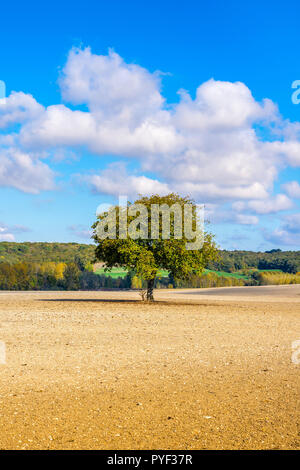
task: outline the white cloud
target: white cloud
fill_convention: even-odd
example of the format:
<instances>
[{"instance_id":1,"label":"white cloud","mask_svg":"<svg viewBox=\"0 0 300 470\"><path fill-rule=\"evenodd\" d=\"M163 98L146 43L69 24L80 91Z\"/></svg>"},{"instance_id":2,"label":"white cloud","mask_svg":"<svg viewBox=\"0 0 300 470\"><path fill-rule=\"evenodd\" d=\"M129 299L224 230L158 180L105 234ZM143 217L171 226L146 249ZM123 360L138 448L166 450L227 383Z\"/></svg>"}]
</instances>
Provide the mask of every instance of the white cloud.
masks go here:
<instances>
[{"instance_id":1,"label":"white cloud","mask_svg":"<svg viewBox=\"0 0 300 470\"><path fill-rule=\"evenodd\" d=\"M169 193L170 189L166 184L162 183L155 179L148 178L144 176L140 176L128 175L125 169L125 167L120 164L113 164L107 169L98 174L87 176L83 179L89 184L93 192L102 194L115 195L122 195L130 197L134 197L140 194L146 195L154 193L165 194Z\"/></svg>"},{"instance_id":2,"label":"white cloud","mask_svg":"<svg viewBox=\"0 0 300 470\"><path fill-rule=\"evenodd\" d=\"M5 103L0 106L0 128L4 128L10 125L25 122L25 121L34 119L42 113L44 109L31 95L20 92L12 92L10 96L5 99Z\"/></svg>"},{"instance_id":3,"label":"white cloud","mask_svg":"<svg viewBox=\"0 0 300 470\"><path fill-rule=\"evenodd\" d=\"M257 225L259 221L258 217L256 216L244 214L237 214L236 217L236 222L243 225Z\"/></svg>"},{"instance_id":4,"label":"white cloud","mask_svg":"<svg viewBox=\"0 0 300 470\"><path fill-rule=\"evenodd\" d=\"M260 119L273 118L276 114L277 108L271 101L266 99L261 105L255 101L248 87L244 84L240 82L230 83L232 82L216 81L212 79L198 87L195 100L192 100L190 96L185 92L181 93L182 99L177 107L176 112L175 120L179 128L186 129L197 132L204 129L213 130L230 130L247 127L254 121Z\"/></svg>"},{"instance_id":5,"label":"white cloud","mask_svg":"<svg viewBox=\"0 0 300 470\"><path fill-rule=\"evenodd\" d=\"M238 212L245 211L255 212L255 213L260 215L276 213L282 211L284 211L293 208L293 201L284 194L278 194L274 196L267 199L257 200L251 200L246 202L238 201L232 204L232 208Z\"/></svg>"},{"instance_id":6,"label":"white cloud","mask_svg":"<svg viewBox=\"0 0 300 470\"><path fill-rule=\"evenodd\" d=\"M247 202L248 208L253 210L258 214L268 214L275 213L293 208L293 203L286 195L282 194L277 194L277 195L264 201L259 201L255 200Z\"/></svg>"},{"instance_id":7,"label":"white cloud","mask_svg":"<svg viewBox=\"0 0 300 470\"><path fill-rule=\"evenodd\" d=\"M290 140L286 141L277 141L265 143L266 149L269 149L270 153L282 158L288 164L294 167L300 166L300 142L295 140Z\"/></svg>"},{"instance_id":8,"label":"white cloud","mask_svg":"<svg viewBox=\"0 0 300 470\"><path fill-rule=\"evenodd\" d=\"M234 185L228 186L224 184L215 182L208 183L183 181L172 181L172 187L176 192L190 194L197 198L200 201L204 203L208 201L224 202L227 200L241 199L258 198L264 199L268 194L262 184L258 183L254 183L248 186L243 186L239 185L233 186Z\"/></svg>"},{"instance_id":9,"label":"white cloud","mask_svg":"<svg viewBox=\"0 0 300 470\"><path fill-rule=\"evenodd\" d=\"M29 122L21 128L20 137L20 143L27 148L56 148L62 146L81 146L86 144L94 139L96 134L96 124L91 114L87 112L77 111L72 110L63 105L54 105L47 108L44 113L40 115L38 119Z\"/></svg>"},{"instance_id":10,"label":"white cloud","mask_svg":"<svg viewBox=\"0 0 300 470\"><path fill-rule=\"evenodd\" d=\"M44 156L42 151L38 150L39 157L32 151L24 150L21 145L18 132L15 131L7 134L4 133L0 134L0 186L5 187L12 187L24 192L35 194L41 191L46 190L54 189L54 173L45 163L41 162L40 157ZM32 122L44 115L45 110L32 96L21 92L12 92L11 94L0 107L0 129L19 124L24 125Z\"/></svg>"},{"instance_id":11,"label":"white cloud","mask_svg":"<svg viewBox=\"0 0 300 470\"><path fill-rule=\"evenodd\" d=\"M62 95L65 100L74 104L87 104L90 110L100 115L103 120L118 117L119 122L131 123L135 125L144 121L145 116L151 116L162 108L164 100L160 92L160 81L158 73L152 74L147 70L135 64L126 64L120 56L110 49L108 56L93 55L89 47L83 50L77 49L71 49L60 80Z\"/></svg>"},{"instance_id":12,"label":"white cloud","mask_svg":"<svg viewBox=\"0 0 300 470\"><path fill-rule=\"evenodd\" d=\"M206 215L209 221L213 223L228 223L232 224L251 225L257 225L259 221L258 217L256 216L246 214L238 213L234 211L226 209L223 209L219 207L214 207L208 208L205 206Z\"/></svg>"},{"instance_id":13,"label":"white cloud","mask_svg":"<svg viewBox=\"0 0 300 470\"><path fill-rule=\"evenodd\" d=\"M8 148L10 149L0 149L0 186L5 187L12 187L27 193L37 194L41 191L54 189L54 173L46 164L28 154L23 152L18 149Z\"/></svg>"},{"instance_id":14,"label":"white cloud","mask_svg":"<svg viewBox=\"0 0 300 470\"><path fill-rule=\"evenodd\" d=\"M286 230L292 233L299 233L300 235L300 213L294 213L296 214L289 215L284 218L284 222L283 226L284 230ZM299 238L299 242L300 244L300 240Z\"/></svg>"},{"instance_id":15,"label":"white cloud","mask_svg":"<svg viewBox=\"0 0 300 470\"><path fill-rule=\"evenodd\" d=\"M6 227L3 227L0 223L0 241L14 241L15 239L14 235L11 233L9 233Z\"/></svg>"},{"instance_id":16,"label":"white cloud","mask_svg":"<svg viewBox=\"0 0 300 470\"><path fill-rule=\"evenodd\" d=\"M282 188L286 191L289 196L296 199L300 199L300 186L298 182L296 181L292 181L282 185Z\"/></svg>"},{"instance_id":17,"label":"white cloud","mask_svg":"<svg viewBox=\"0 0 300 470\"><path fill-rule=\"evenodd\" d=\"M114 120L99 121L99 116L92 113L80 111L73 111L63 105L55 105L47 108L42 116L23 126L20 135L20 142L27 148L51 148L61 146L69 146L73 147L84 146L93 153L101 155L110 154L133 157L144 158L151 155L162 155L177 151L182 144L180 136L176 136L171 126L148 121L143 122L137 127L130 128Z\"/></svg>"},{"instance_id":18,"label":"white cloud","mask_svg":"<svg viewBox=\"0 0 300 470\"><path fill-rule=\"evenodd\" d=\"M265 239L275 244L296 246L300 246L300 213L296 213L284 217L283 221L280 227L276 229L271 233L265 233Z\"/></svg>"},{"instance_id":19,"label":"white cloud","mask_svg":"<svg viewBox=\"0 0 300 470\"><path fill-rule=\"evenodd\" d=\"M224 82L211 79L197 87L195 100L185 91L181 91L180 103L171 105L166 102L161 92L161 74L150 72L137 64L127 64L119 55L112 51L107 55L95 55L88 49L71 49L59 81L63 99L73 105L86 105L80 111L61 104L43 108L30 95L14 94L9 97L5 113L1 115L3 126L17 121L22 124L19 134L6 135L0 143L4 147L17 147L22 154L30 155L45 151L63 155L66 148L75 151L82 147L99 156L115 155L137 159L140 168L138 173L130 175L109 168L98 174L83 176L95 191L107 194L130 194L168 191L173 190L190 195L205 203L210 202L218 204L228 201L243 203L245 208L240 211L261 214L273 213L291 208L293 202L284 194L273 196L273 183L280 170L288 165L300 165L300 143L298 137L299 124L282 120L275 104L267 98L258 103L246 85L240 82ZM30 158L33 173L43 173L39 190L50 187L51 170L39 161ZM235 218L240 223L256 223L255 215L240 214ZM272 141L262 141L257 132L258 126L264 130L265 135L272 134ZM6 170L7 185L15 181ZM18 186L27 192L29 185L25 183ZM33 178L33 188L37 187L37 178ZM280 134L280 139L276 140L275 131Z\"/></svg>"},{"instance_id":20,"label":"white cloud","mask_svg":"<svg viewBox=\"0 0 300 470\"><path fill-rule=\"evenodd\" d=\"M255 100L246 85L240 82L233 83L210 80L199 86L194 100L185 92L181 92L180 103L168 108L161 93L161 79L158 73L151 73L138 65L127 64L114 51L105 56L96 55L89 48L82 50L71 50L60 80L63 98L73 104L87 104L88 111L74 111L63 105L50 106L34 120L24 125L20 137L21 144L29 148L49 148L55 146L86 146L91 152L101 155L111 154L139 158L142 172L154 172L172 187L209 201L267 198L282 159L283 147L263 142L257 137L253 124L266 123L278 119L278 108L268 99L260 103ZM144 184L149 182L144 175Z\"/></svg>"},{"instance_id":21,"label":"white cloud","mask_svg":"<svg viewBox=\"0 0 300 470\"><path fill-rule=\"evenodd\" d=\"M85 239L91 239L92 234L92 230L91 230L86 227L82 225L73 225L68 227L68 230L78 237L78 238Z\"/></svg>"},{"instance_id":22,"label":"white cloud","mask_svg":"<svg viewBox=\"0 0 300 470\"><path fill-rule=\"evenodd\" d=\"M28 232L30 230L26 227L17 225L13 226L10 227L1 222L0 223L0 241L15 241L15 234L18 233Z\"/></svg>"}]
</instances>

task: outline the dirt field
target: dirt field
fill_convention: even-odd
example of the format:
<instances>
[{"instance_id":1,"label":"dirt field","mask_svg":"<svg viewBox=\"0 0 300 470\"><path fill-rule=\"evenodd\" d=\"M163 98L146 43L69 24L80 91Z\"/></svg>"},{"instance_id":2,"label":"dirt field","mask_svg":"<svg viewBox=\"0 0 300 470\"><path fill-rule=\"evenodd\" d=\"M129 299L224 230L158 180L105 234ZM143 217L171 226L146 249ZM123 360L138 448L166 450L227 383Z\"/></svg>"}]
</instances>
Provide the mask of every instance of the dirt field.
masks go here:
<instances>
[{"instance_id":1,"label":"dirt field","mask_svg":"<svg viewBox=\"0 0 300 470\"><path fill-rule=\"evenodd\" d=\"M300 286L255 289L239 288L156 292L157 303L142 305L136 292L70 292L0 293L0 340L6 343L6 364L0 364L0 449L295 449L300 448L299 430L300 392L300 366L292 362L291 342L300 339Z\"/></svg>"}]
</instances>

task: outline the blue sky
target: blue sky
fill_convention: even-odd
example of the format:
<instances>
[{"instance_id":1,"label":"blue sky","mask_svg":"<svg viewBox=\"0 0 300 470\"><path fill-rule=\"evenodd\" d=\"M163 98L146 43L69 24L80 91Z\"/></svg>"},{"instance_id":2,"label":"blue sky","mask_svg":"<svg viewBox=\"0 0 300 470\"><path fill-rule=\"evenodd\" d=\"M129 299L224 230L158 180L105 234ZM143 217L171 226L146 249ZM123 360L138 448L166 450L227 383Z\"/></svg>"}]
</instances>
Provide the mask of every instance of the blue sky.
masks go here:
<instances>
[{"instance_id":1,"label":"blue sky","mask_svg":"<svg viewBox=\"0 0 300 470\"><path fill-rule=\"evenodd\" d=\"M1 16L0 80L6 83L6 105L0 104L0 239L23 241L73 241L88 242L88 231L99 203L116 201L117 194L126 192L133 199L136 192L177 190L207 204L207 215L222 247L233 249L300 249L300 124L300 105L292 104L292 82L300 78L299 42L299 2L179 1L100 1L51 2L47 6L31 1L2 5Z\"/></svg>"}]
</instances>

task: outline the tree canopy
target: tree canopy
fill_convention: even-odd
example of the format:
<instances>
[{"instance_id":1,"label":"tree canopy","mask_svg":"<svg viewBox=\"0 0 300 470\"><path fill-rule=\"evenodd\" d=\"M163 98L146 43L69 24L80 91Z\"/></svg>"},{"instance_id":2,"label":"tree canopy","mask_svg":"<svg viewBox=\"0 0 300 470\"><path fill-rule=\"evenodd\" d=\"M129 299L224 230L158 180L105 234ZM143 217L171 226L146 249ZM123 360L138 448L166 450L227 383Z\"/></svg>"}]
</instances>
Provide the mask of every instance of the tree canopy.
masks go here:
<instances>
[{"instance_id":1,"label":"tree canopy","mask_svg":"<svg viewBox=\"0 0 300 470\"><path fill-rule=\"evenodd\" d=\"M187 236L187 220L183 216L181 234L178 233L178 224L176 225L176 209L183 211L185 206L191 207L190 215L192 232L197 239L197 214L195 202L188 197L183 197L173 193L166 196L153 195L149 197L141 197L133 204L129 203L123 208L115 206L108 211L99 214L97 220L93 226L94 232L93 237L97 245L96 250L96 258L105 263L107 269L117 266L122 266L129 270L133 270L143 279L147 280L147 300L153 300L153 293L154 281L158 274L159 269L167 269L174 278L186 279L193 274L201 274L207 263L217 258L218 251L212 234L204 231L202 237L201 249L188 249L187 244L196 240ZM169 232L166 237L164 231L164 220L160 210L163 207L171 209L168 213ZM106 236L99 236L99 223L102 227L107 224ZM109 227L110 214L114 217L115 227L113 233ZM153 226L155 216L157 224L155 236L153 236ZM141 216L143 211L147 212L146 222ZM126 214L126 231L122 224L124 220ZM159 211L154 216L153 207ZM135 230L131 230L134 225Z\"/></svg>"}]
</instances>

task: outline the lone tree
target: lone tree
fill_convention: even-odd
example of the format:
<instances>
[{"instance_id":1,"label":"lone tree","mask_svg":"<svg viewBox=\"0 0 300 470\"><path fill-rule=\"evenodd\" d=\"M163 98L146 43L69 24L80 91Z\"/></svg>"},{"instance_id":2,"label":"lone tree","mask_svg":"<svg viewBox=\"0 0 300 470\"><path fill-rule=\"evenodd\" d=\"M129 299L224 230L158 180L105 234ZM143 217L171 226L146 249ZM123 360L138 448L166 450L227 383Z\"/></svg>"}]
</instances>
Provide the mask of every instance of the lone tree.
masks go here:
<instances>
[{"instance_id":1,"label":"lone tree","mask_svg":"<svg viewBox=\"0 0 300 470\"><path fill-rule=\"evenodd\" d=\"M182 197L177 194L173 193L165 196L153 195L149 197L142 197L133 204L127 202L127 207L115 206L97 216L97 220L92 227L94 230L93 237L97 245L95 254L97 259L105 263L105 267L108 271L113 267L121 266L131 271L135 271L138 276L147 281L147 290L146 301L154 301L153 292L155 280L160 269L166 269L173 278L187 279L193 274L200 275L208 262L217 258L218 251L212 234L204 231L198 232L197 210L195 202L188 197ZM199 238L200 234L202 239L199 245ZM189 211L184 209L188 207Z\"/></svg>"}]
</instances>

